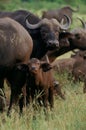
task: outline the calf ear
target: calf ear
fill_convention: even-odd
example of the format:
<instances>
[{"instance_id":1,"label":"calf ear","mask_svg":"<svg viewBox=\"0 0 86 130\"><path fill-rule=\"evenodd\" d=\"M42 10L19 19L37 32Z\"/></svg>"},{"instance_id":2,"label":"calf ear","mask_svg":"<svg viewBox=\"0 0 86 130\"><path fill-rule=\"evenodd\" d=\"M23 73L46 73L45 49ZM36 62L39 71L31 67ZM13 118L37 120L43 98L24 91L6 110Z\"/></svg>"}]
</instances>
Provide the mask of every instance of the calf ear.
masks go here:
<instances>
[{"instance_id":1,"label":"calf ear","mask_svg":"<svg viewBox=\"0 0 86 130\"><path fill-rule=\"evenodd\" d=\"M41 63L40 67L41 67L44 72L46 72L50 70L51 68L52 70L52 66L48 63Z\"/></svg>"}]
</instances>

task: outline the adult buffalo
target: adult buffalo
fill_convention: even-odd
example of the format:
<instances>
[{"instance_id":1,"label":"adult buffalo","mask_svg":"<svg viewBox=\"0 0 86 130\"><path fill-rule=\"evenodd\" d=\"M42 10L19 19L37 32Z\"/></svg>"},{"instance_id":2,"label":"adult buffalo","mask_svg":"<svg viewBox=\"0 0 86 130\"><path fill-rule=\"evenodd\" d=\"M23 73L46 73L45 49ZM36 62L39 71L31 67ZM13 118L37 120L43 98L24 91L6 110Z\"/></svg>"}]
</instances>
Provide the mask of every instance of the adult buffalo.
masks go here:
<instances>
[{"instance_id":1,"label":"adult buffalo","mask_svg":"<svg viewBox=\"0 0 86 130\"><path fill-rule=\"evenodd\" d=\"M85 94L86 92L86 51L84 51L83 54L82 59L78 57L76 60L76 62L74 64L72 72L72 76L75 78L73 79L76 84L76 81L80 81L84 82L83 91Z\"/></svg>"},{"instance_id":2,"label":"adult buffalo","mask_svg":"<svg viewBox=\"0 0 86 130\"><path fill-rule=\"evenodd\" d=\"M86 50L86 24L83 20L79 18L79 19L81 22L83 26L83 28L77 28L72 30L71 33L75 36L71 39L70 40L71 44L73 45L77 48L84 50Z\"/></svg>"},{"instance_id":3,"label":"adult buffalo","mask_svg":"<svg viewBox=\"0 0 86 130\"><path fill-rule=\"evenodd\" d=\"M48 50L52 50L59 47L59 34L61 31L61 29L68 29L70 24L70 21L68 17L66 15L67 23L63 25L58 22L57 20L53 19L50 20L46 19L41 19L36 16L28 11L22 10L17 10L19 11L9 12L0 12L0 17L6 17L6 16L10 17L18 22L22 25L23 25L25 29L29 32L33 40L33 49L32 53L31 58L34 57L40 59L45 55Z\"/></svg>"},{"instance_id":4,"label":"adult buffalo","mask_svg":"<svg viewBox=\"0 0 86 130\"><path fill-rule=\"evenodd\" d=\"M60 23L61 21L64 16L64 14L70 17L72 21L72 16L73 12L77 12L78 11L78 7L76 10L72 9L70 6L66 6L59 9L55 9L46 11L43 11L42 16L42 18L48 18L49 19L54 18L58 20ZM66 22L66 19L63 21Z\"/></svg>"},{"instance_id":5,"label":"adult buffalo","mask_svg":"<svg viewBox=\"0 0 86 130\"><path fill-rule=\"evenodd\" d=\"M69 42L69 46L63 46L58 49L60 50L57 50L57 49L50 52L48 52L48 56L50 61L53 62L56 58L57 57L69 51L76 49L86 50L86 36L85 38L86 34L86 23L81 19L79 19L81 22L83 26L83 28L78 28L74 29L71 31L65 32L67 33L63 36L67 35L67 42ZM67 44L66 42L65 44Z\"/></svg>"},{"instance_id":6,"label":"adult buffalo","mask_svg":"<svg viewBox=\"0 0 86 130\"><path fill-rule=\"evenodd\" d=\"M9 67L14 65L15 64L22 63L27 64L31 55L33 46L33 42L31 37L27 31L17 22L10 18L0 18L0 88L4 89L3 88L4 78L5 78L7 71L7 69L8 65Z\"/></svg>"},{"instance_id":7,"label":"adult buffalo","mask_svg":"<svg viewBox=\"0 0 86 130\"><path fill-rule=\"evenodd\" d=\"M32 39L26 30L17 22L12 19L8 18L0 18L0 67L1 65L3 66L7 66L11 65L10 66L17 63L21 62L22 63L27 63L29 59L32 52L33 44Z\"/></svg>"}]
</instances>

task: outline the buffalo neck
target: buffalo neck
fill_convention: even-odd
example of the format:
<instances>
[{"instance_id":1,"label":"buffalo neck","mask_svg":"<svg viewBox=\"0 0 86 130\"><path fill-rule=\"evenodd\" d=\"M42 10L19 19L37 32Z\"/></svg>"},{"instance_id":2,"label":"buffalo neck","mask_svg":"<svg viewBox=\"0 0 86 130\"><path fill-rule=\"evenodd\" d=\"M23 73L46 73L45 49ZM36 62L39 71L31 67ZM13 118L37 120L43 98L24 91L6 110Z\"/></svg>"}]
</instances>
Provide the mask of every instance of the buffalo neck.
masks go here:
<instances>
[{"instance_id":1,"label":"buffalo neck","mask_svg":"<svg viewBox=\"0 0 86 130\"><path fill-rule=\"evenodd\" d=\"M48 51L46 47L46 43L42 40L40 33L38 33L36 34L34 35L36 36L32 35L31 34L33 41L33 50L31 56L31 58L36 58L41 59L47 52Z\"/></svg>"}]
</instances>

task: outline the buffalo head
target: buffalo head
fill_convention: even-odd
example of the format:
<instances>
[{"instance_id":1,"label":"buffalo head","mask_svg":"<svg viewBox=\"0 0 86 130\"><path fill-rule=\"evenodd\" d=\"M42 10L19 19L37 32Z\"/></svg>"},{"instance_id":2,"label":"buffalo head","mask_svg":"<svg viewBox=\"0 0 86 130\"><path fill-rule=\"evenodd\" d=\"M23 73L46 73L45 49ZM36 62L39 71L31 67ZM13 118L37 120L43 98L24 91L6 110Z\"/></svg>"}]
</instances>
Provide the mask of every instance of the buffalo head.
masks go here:
<instances>
[{"instance_id":1,"label":"buffalo head","mask_svg":"<svg viewBox=\"0 0 86 130\"><path fill-rule=\"evenodd\" d=\"M71 33L75 36L70 40L73 45L80 49L86 49L86 23L84 22L79 18L80 21L82 22L83 28L77 28L71 31Z\"/></svg>"},{"instance_id":2,"label":"buffalo head","mask_svg":"<svg viewBox=\"0 0 86 130\"><path fill-rule=\"evenodd\" d=\"M65 16L67 20L67 23L66 24L62 24L60 23L55 19L50 19L50 20L46 18L45 18L41 20L36 24L30 24L28 21L28 15L26 18L26 25L29 29L36 30L37 29L38 31L38 28L40 32L40 36L42 40L42 42L44 42L47 49L50 50L54 49L59 47L59 34L62 28L63 31L63 29L67 30L69 28L71 21L69 17Z\"/></svg>"},{"instance_id":3,"label":"buffalo head","mask_svg":"<svg viewBox=\"0 0 86 130\"><path fill-rule=\"evenodd\" d=\"M72 13L75 12L79 11L79 7L76 8L78 9L73 9L69 6L66 6L58 9L56 9L45 11L42 12L42 18L48 18L49 19L54 18L58 20L60 23L62 19L63 18L64 14L70 17L72 21ZM64 18L64 23L66 23L66 18Z\"/></svg>"}]
</instances>

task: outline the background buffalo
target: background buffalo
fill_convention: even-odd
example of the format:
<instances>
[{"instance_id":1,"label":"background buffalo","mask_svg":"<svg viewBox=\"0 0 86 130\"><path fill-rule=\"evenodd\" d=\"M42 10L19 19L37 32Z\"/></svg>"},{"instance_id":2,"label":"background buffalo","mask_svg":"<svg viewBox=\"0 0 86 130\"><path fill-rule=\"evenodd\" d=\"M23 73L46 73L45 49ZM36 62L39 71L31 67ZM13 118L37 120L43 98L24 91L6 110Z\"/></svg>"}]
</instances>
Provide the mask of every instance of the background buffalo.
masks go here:
<instances>
[{"instance_id":1,"label":"background buffalo","mask_svg":"<svg viewBox=\"0 0 86 130\"><path fill-rule=\"evenodd\" d=\"M78 11L78 7L76 10L72 9L70 6L66 6L58 9L56 9L45 11L42 12L42 18L48 18L49 19L54 18L58 20L60 23L63 18L65 14L66 15L70 17L72 21L72 15L73 13ZM66 20L64 17L64 22L66 22Z\"/></svg>"}]
</instances>

